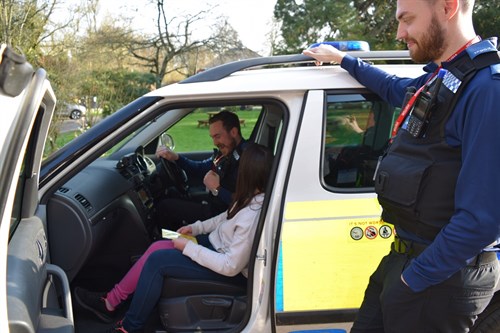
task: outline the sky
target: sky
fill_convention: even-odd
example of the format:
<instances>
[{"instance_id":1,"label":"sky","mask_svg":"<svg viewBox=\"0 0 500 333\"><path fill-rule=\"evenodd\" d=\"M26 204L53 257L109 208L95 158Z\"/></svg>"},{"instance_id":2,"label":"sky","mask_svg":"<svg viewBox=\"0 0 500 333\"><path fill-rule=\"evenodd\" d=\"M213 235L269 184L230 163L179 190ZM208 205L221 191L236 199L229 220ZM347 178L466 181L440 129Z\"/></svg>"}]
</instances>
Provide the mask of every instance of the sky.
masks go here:
<instances>
[{"instance_id":1,"label":"sky","mask_svg":"<svg viewBox=\"0 0 500 333\"><path fill-rule=\"evenodd\" d=\"M204 10L211 9L204 23L208 26L215 22L215 18L222 16L226 16L230 25L236 30L243 45L256 52L264 56L269 54L270 49L267 35L271 30L271 24L276 0L165 0L166 8L170 10L176 16L180 17L190 14L194 15ZM156 7L150 4L150 0L100 0L100 15L104 16L109 15L115 17L120 14L124 16L133 18L132 24L136 30L146 30L146 27L154 27L154 22L156 18ZM200 31L208 31L208 28L200 28Z\"/></svg>"}]
</instances>

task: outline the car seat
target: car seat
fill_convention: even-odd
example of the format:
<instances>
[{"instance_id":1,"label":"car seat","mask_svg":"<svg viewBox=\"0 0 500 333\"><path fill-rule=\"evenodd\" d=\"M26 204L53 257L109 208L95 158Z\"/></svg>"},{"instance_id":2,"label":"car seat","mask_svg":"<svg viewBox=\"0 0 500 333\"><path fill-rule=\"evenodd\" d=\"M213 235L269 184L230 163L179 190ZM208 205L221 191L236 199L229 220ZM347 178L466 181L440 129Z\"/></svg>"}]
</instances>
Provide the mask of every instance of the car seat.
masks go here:
<instances>
[{"instance_id":1,"label":"car seat","mask_svg":"<svg viewBox=\"0 0 500 333\"><path fill-rule=\"evenodd\" d=\"M229 330L240 324L245 314L247 306L247 295L246 286L242 285L236 285L218 281L200 280L194 280L171 278L165 278L162 293L158 305L161 323L168 332L219 331Z\"/></svg>"}]
</instances>

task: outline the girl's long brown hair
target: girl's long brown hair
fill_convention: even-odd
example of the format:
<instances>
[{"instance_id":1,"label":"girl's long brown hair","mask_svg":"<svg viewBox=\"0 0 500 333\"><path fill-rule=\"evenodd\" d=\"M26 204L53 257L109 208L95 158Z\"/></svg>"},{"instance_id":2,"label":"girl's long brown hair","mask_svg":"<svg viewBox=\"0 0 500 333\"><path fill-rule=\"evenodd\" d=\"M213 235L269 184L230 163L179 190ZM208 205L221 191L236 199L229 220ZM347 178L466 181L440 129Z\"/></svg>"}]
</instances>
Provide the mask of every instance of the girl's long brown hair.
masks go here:
<instances>
[{"instance_id":1,"label":"girl's long brown hair","mask_svg":"<svg viewBox=\"0 0 500 333\"><path fill-rule=\"evenodd\" d=\"M272 166L273 158L272 152L266 147L260 144L250 143L243 151L238 170L238 174L235 192L233 196L233 201L231 207L228 211L228 220L235 216L238 212L249 204L254 196L258 193L264 192L266 188Z\"/></svg>"}]
</instances>

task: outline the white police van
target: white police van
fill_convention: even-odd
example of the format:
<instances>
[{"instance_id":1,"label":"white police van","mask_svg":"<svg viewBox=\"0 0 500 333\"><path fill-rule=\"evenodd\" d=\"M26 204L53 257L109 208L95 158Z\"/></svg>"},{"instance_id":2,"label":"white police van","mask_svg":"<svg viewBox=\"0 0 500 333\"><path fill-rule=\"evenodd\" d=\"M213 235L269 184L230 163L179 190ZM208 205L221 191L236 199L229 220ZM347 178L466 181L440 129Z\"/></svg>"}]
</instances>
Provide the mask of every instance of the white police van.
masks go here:
<instances>
[{"instance_id":1,"label":"white police van","mask_svg":"<svg viewBox=\"0 0 500 333\"><path fill-rule=\"evenodd\" d=\"M108 117L52 155L44 158L44 147L56 99L43 69L36 70L4 45L1 50L0 85L2 106L0 127L0 290L0 332L95 332L107 327L71 301L71 292L78 285L94 290L110 289L158 234L154 218L155 205L169 187L175 187L185 195L193 197L207 195L198 182L163 170L154 153L165 133L174 139L177 151L197 160L212 155L206 121L212 113L222 109L234 110L239 116L245 138L272 148L276 156L252 252L247 288L205 281L167 280L157 310L150 318L146 332L292 332L343 332L355 316L370 274L389 249L393 234L393 227L380 221L381 210L374 194L372 178L377 158L386 145L399 110L385 103L337 66L315 66L311 59L301 55L249 59L220 66L147 94ZM472 332L495 332L499 331L500 301L497 296L481 316ZM382 52L356 51L357 56L377 63L381 60L395 63L408 57L406 52ZM422 66L405 64L378 64L386 72L413 77L422 74ZM193 140L201 135L206 136L207 148L192 149Z\"/></svg>"}]
</instances>

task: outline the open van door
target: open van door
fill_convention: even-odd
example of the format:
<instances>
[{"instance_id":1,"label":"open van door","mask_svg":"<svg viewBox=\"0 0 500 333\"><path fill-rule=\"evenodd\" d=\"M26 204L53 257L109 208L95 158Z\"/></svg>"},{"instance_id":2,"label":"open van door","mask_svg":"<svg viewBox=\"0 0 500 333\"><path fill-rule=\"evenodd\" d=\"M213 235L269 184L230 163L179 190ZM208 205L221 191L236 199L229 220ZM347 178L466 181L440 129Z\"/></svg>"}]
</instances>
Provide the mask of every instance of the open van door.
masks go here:
<instances>
[{"instance_id":1,"label":"open van door","mask_svg":"<svg viewBox=\"0 0 500 333\"><path fill-rule=\"evenodd\" d=\"M74 328L68 281L64 272L56 266L50 264L47 242L44 207L39 207L38 188L38 178L44 147L56 100L45 71L41 69L34 71L24 57L16 54L8 47L4 45L1 49L0 58L0 100L2 107L0 111L0 198L0 252L0 288L0 332L73 332Z\"/></svg>"}]
</instances>

